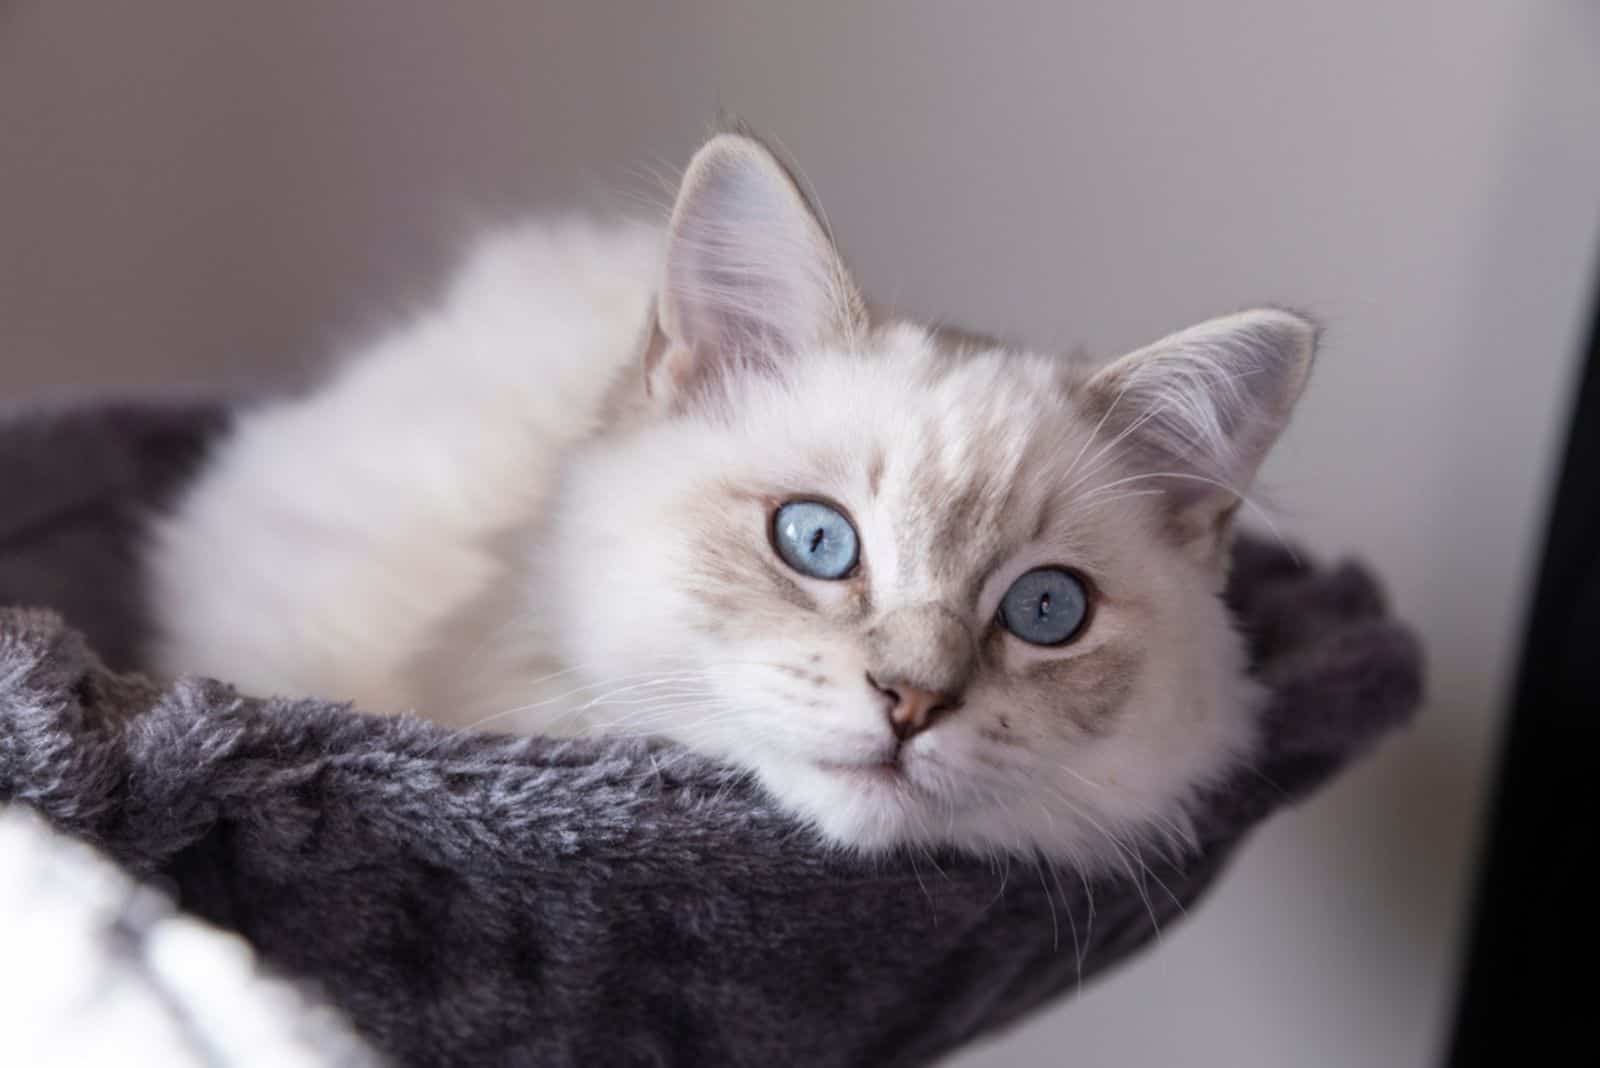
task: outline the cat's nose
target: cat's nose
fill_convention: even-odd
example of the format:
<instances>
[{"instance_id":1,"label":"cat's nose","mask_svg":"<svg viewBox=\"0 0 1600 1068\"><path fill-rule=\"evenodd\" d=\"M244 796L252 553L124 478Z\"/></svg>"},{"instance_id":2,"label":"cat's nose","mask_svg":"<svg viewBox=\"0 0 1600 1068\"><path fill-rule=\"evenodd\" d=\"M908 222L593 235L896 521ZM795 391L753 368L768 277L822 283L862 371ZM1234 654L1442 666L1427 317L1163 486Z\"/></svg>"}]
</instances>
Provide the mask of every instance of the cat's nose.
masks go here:
<instances>
[{"instance_id":1,"label":"cat's nose","mask_svg":"<svg viewBox=\"0 0 1600 1068\"><path fill-rule=\"evenodd\" d=\"M892 729L899 740L905 741L926 729L941 715L959 706L959 695L919 687L904 681L892 679L877 679L869 672L866 677L870 685L886 698L886 711Z\"/></svg>"}]
</instances>

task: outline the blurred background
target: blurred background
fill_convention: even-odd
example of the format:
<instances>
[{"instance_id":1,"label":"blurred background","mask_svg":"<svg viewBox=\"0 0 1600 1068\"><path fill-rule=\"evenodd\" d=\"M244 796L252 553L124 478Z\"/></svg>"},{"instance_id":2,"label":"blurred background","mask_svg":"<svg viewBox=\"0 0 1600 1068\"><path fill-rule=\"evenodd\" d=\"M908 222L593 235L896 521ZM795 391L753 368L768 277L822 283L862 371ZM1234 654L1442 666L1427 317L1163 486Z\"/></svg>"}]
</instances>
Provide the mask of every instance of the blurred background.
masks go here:
<instances>
[{"instance_id":1,"label":"blurred background","mask_svg":"<svg viewBox=\"0 0 1600 1068\"><path fill-rule=\"evenodd\" d=\"M330 355L433 291L468 232L527 211L655 203L720 108L742 115L800 162L869 294L893 304L1049 347L1114 354L1208 315L1267 300L1305 307L1328 323L1325 353L1298 420L1265 474L1282 526L1322 555L1358 554L1375 564L1430 649L1430 698L1417 727L1258 836L1211 899L1156 949L1053 1011L957 1059L960 1065L1420 1065L1437 1060L1448 1029L1479 830L1587 316L1600 227L1600 4L1512 2L944 3L440 3L338 0L303 5L151 0L136 5L0 0L0 399L181 387L256 391L303 383Z\"/></svg>"}]
</instances>

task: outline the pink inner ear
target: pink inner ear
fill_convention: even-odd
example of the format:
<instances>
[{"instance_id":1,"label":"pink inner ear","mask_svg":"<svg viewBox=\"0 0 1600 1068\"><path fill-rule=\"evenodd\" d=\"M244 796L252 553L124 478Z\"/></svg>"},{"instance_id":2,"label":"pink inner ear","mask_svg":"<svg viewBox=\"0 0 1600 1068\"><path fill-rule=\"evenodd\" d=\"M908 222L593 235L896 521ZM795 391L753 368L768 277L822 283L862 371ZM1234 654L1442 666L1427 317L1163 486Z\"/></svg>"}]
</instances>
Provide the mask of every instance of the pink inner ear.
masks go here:
<instances>
[{"instance_id":1,"label":"pink inner ear","mask_svg":"<svg viewBox=\"0 0 1600 1068\"><path fill-rule=\"evenodd\" d=\"M780 359L814 345L845 321L840 309L857 301L839 258L788 175L763 147L745 138L727 137L713 140L690 165L670 227L660 311L661 328L672 343L671 361L684 360L684 367L670 368L669 381L688 387L742 366L770 370Z\"/></svg>"},{"instance_id":2,"label":"pink inner ear","mask_svg":"<svg viewBox=\"0 0 1600 1068\"><path fill-rule=\"evenodd\" d=\"M791 347L804 294L792 276L798 267L776 260L758 261L762 243L777 244L760 230L773 225L761 219L742 223L743 236L732 231L739 223L723 222L713 225L703 220L689 218L673 238L668 261L669 298L676 303L684 346L709 353ZM764 250L778 256L782 250L774 248Z\"/></svg>"}]
</instances>

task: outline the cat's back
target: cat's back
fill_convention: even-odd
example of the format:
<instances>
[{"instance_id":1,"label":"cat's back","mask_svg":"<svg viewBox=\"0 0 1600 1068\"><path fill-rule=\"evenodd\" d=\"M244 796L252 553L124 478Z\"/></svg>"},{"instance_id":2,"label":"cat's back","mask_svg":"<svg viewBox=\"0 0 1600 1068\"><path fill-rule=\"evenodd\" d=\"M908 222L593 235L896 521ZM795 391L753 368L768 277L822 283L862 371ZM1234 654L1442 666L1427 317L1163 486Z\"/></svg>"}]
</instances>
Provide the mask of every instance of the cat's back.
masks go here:
<instances>
[{"instance_id":1,"label":"cat's back","mask_svg":"<svg viewBox=\"0 0 1600 1068\"><path fill-rule=\"evenodd\" d=\"M589 430L609 383L633 355L659 263L660 233L651 225L567 220L533 222L492 235L475 248L435 306L343 358L329 382L303 397L247 411L178 507L153 527L146 568L158 624L155 666L165 674L205 673L260 691L348 698L383 712L412 707L403 667L427 641L431 628L500 575L492 538L534 516L550 486L562 449Z\"/></svg>"}]
</instances>

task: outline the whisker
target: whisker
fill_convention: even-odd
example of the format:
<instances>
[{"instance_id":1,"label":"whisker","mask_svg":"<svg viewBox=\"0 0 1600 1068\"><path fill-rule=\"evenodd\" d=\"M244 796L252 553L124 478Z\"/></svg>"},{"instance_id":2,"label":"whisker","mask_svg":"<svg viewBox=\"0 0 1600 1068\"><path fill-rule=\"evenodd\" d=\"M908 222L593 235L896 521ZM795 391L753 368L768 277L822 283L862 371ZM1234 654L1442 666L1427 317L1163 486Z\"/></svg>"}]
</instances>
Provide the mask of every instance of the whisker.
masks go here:
<instances>
[{"instance_id":1,"label":"whisker","mask_svg":"<svg viewBox=\"0 0 1600 1068\"><path fill-rule=\"evenodd\" d=\"M1035 857L1035 867L1038 874L1041 886L1045 893L1050 910L1053 932L1052 952L1058 952L1060 948L1059 929L1059 923L1056 913L1054 901L1044 877L1042 857Z\"/></svg>"},{"instance_id":2,"label":"whisker","mask_svg":"<svg viewBox=\"0 0 1600 1068\"><path fill-rule=\"evenodd\" d=\"M1084 947L1080 941L1075 922L1070 906L1070 901L1062 884L1056 866L1052 864L1050 868L1050 872L1057 889L1061 894L1064 905L1067 911L1069 929L1071 933L1074 947L1077 991L1081 992L1084 957Z\"/></svg>"}]
</instances>

